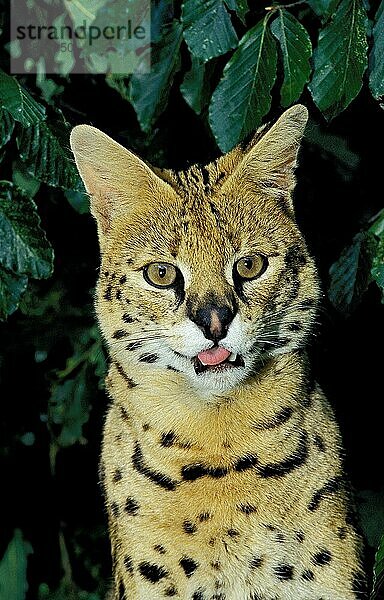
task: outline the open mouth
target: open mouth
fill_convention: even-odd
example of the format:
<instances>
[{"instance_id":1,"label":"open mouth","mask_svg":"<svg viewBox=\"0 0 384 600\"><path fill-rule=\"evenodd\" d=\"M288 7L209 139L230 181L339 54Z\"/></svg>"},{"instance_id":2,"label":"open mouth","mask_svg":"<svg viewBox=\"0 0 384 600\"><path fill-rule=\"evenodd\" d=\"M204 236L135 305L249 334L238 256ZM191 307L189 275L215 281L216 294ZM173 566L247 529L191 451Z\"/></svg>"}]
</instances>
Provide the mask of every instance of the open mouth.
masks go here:
<instances>
[{"instance_id":1,"label":"open mouth","mask_svg":"<svg viewBox=\"0 0 384 600\"><path fill-rule=\"evenodd\" d=\"M236 367L244 367L245 365L243 358L238 354L232 353L225 349L219 346L214 346L214 347L199 353L193 360L194 368L197 375L208 371L213 372L221 372Z\"/></svg>"}]
</instances>

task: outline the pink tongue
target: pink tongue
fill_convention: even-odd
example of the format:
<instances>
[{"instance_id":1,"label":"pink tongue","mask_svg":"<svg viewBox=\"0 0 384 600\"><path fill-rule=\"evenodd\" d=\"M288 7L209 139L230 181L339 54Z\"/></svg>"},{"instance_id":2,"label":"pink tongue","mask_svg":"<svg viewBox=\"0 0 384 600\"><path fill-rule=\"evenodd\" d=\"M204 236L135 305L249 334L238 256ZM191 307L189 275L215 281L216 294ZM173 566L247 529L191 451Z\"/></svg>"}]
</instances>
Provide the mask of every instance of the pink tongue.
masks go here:
<instances>
[{"instance_id":1,"label":"pink tongue","mask_svg":"<svg viewBox=\"0 0 384 600\"><path fill-rule=\"evenodd\" d=\"M230 356L230 352L224 348L220 347L214 347L216 348L209 349L205 351L200 352L197 356L203 365L217 365L223 362Z\"/></svg>"}]
</instances>

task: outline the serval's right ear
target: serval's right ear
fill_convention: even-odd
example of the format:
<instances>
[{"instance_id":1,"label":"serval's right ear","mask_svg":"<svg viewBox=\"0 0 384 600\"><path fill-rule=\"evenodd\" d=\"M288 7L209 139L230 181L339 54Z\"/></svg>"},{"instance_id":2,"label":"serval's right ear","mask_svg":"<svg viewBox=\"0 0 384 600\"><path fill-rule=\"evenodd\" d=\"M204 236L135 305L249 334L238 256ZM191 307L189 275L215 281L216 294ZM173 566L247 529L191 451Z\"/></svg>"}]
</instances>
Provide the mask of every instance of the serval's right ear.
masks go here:
<instances>
[{"instance_id":1,"label":"serval's right ear","mask_svg":"<svg viewBox=\"0 0 384 600\"><path fill-rule=\"evenodd\" d=\"M121 216L126 215L141 206L147 206L153 203L154 199L169 196L172 192L171 187L156 175L151 168L140 159L101 131L89 125L79 125L72 130L70 140L71 147L80 175L91 198L91 211L97 222L100 246L103 251L105 238L110 230L113 220Z\"/></svg>"}]
</instances>

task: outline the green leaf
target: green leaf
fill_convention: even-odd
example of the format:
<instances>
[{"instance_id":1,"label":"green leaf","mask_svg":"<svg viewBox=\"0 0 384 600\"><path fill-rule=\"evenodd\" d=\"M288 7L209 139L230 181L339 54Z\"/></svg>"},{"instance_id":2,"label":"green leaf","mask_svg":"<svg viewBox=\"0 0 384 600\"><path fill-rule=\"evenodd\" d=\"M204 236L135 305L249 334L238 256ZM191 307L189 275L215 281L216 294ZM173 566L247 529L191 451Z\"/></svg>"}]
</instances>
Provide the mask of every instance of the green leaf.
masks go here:
<instances>
[{"instance_id":1,"label":"green leaf","mask_svg":"<svg viewBox=\"0 0 384 600\"><path fill-rule=\"evenodd\" d=\"M323 22L327 21L330 16L334 13L340 0L308 0L309 5L316 14L318 16L322 19Z\"/></svg>"},{"instance_id":2,"label":"green leaf","mask_svg":"<svg viewBox=\"0 0 384 600\"><path fill-rule=\"evenodd\" d=\"M330 284L328 292L329 299L338 310L346 314L350 314L356 307L360 301L362 296L367 289L369 284L372 280L371 275L371 267L377 244L372 234L364 231L359 233L355 236L351 245L344 249L339 259L330 267Z\"/></svg>"},{"instance_id":3,"label":"green leaf","mask_svg":"<svg viewBox=\"0 0 384 600\"><path fill-rule=\"evenodd\" d=\"M87 374L87 370L84 366L75 378L68 379L61 383L55 384L49 401L48 418L51 427L55 432L58 426L59 432L56 438L57 443L61 447L68 447L78 442L84 443L84 439L82 429L84 424L88 422L90 411L90 387Z\"/></svg>"},{"instance_id":4,"label":"green leaf","mask_svg":"<svg viewBox=\"0 0 384 600\"><path fill-rule=\"evenodd\" d=\"M37 279L47 278L51 275L53 268L53 251L40 225L40 220L33 200L23 195L9 182L0 182L0 266L18 275L28 275Z\"/></svg>"},{"instance_id":5,"label":"green leaf","mask_svg":"<svg viewBox=\"0 0 384 600\"><path fill-rule=\"evenodd\" d=\"M192 63L191 70L186 73L183 81L180 87L180 90L187 104L193 109L196 114L201 114L202 110L206 107L209 101L211 92L210 86L210 82L212 71L212 63L206 64L201 62L199 59L192 57Z\"/></svg>"},{"instance_id":6,"label":"green leaf","mask_svg":"<svg viewBox=\"0 0 384 600\"><path fill-rule=\"evenodd\" d=\"M373 588L370 600L379 600L382 598L382 594L384 590L384 536L383 536L375 556L374 573Z\"/></svg>"},{"instance_id":7,"label":"green leaf","mask_svg":"<svg viewBox=\"0 0 384 600\"><path fill-rule=\"evenodd\" d=\"M8 112L0 108L0 148L2 148L10 139L12 135L14 128L14 120Z\"/></svg>"},{"instance_id":8,"label":"green leaf","mask_svg":"<svg viewBox=\"0 0 384 600\"><path fill-rule=\"evenodd\" d=\"M193 56L194 56L205 62L217 56L224 54L237 46L238 40L236 33L231 22L230 16L227 11L223 0L185 0L182 6L182 20L184 28L184 38Z\"/></svg>"},{"instance_id":9,"label":"green leaf","mask_svg":"<svg viewBox=\"0 0 384 600\"><path fill-rule=\"evenodd\" d=\"M38 180L56 187L81 191L85 191L69 148L69 129L65 122L59 120L55 121L51 120L49 123L43 122L28 128L23 128L16 137L20 155L27 168L28 172Z\"/></svg>"},{"instance_id":10,"label":"green leaf","mask_svg":"<svg viewBox=\"0 0 384 600\"><path fill-rule=\"evenodd\" d=\"M180 69L180 46L182 39L182 30L180 22L174 21L170 27L164 31L163 36L160 42L154 46L152 53L152 61L151 72L147 74L135 74L131 77L130 84L130 94L131 102L136 112L141 129L145 132L149 132L156 118L163 112L167 105L169 95L175 74Z\"/></svg>"},{"instance_id":11,"label":"green leaf","mask_svg":"<svg viewBox=\"0 0 384 600\"><path fill-rule=\"evenodd\" d=\"M269 111L271 104L271 90L276 78L277 51L275 42L267 28L267 19L263 19L243 36L238 47L224 69L223 76L212 97L209 112L210 125L220 149L224 152L228 151L253 130L260 125L263 117Z\"/></svg>"},{"instance_id":12,"label":"green leaf","mask_svg":"<svg viewBox=\"0 0 384 600\"><path fill-rule=\"evenodd\" d=\"M14 533L14 537L9 544L0 563L0 600L24 600L28 589L27 576L27 556L33 552L31 545L23 539L21 531L17 529Z\"/></svg>"},{"instance_id":13,"label":"green leaf","mask_svg":"<svg viewBox=\"0 0 384 600\"><path fill-rule=\"evenodd\" d=\"M27 287L28 279L26 275L17 275L0 267L0 320L4 320L18 308L21 298Z\"/></svg>"},{"instance_id":14,"label":"green leaf","mask_svg":"<svg viewBox=\"0 0 384 600\"><path fill-rule=\"evenodd\" d=\"M40 186L40 182L31 175L27 170L24 164L20 161L14 161L12 168L12 180L16 187L29 197L33 198L39 190Z\"/></svg>"},{"instance_id":15,"label":"green leaf","mask_svg":"<svg viewBox=\"0 0 384 600\"><path fill-rule=\"evenodd\" d=\"M332 119L345 109L358 94L362 86L364 73L367 66L367 41L365 24L366 14L361 0L342 0L331 22L320 32L318 44L313 56L314 64L314 74L311 82L308 87L315 103L327 119Z\"/></svg>"},{"instance_id":16,"label":"green leaf","mask_svg":"<svg viewBox=\"0 0 384 600\"><path fill-rule=\"evenodd\" d=\"M382 209L375 217L372 225L370 226L369 231L379 238L384 237L384 209Z\"/></svg>"},{"instance_id":17,"label":"green leaf","mask_svg":"<svg viewBox=\"0 0 384 600\"><path fill-rule=\"evenodd\" d=\"M69 190L65 191L65 196L69 203L75 211L79 214L85 214L89 213L89 196L85 193Z\"/></svg>"},{"instance_id":18,"label":"green leaf","mask_svg":"<svg viewBox=\"0 0 384 600\"><path fill-rule=\"evenodd\" d=\"M309 60L312 53L312 45L308 34L305 28L299 23L297 19L285 10L280 9L276 18L271 25L271 31L278 41L280 45L283 60L284 74L284 80L280 92L282 106L287 107L296 101L300 96L306 83L308 82L311 70Z\"/></svg>"},{"instance_id":19,"label":"green leaf","mask_svg":"<svg viewBox=\"0 0 384 600\"><path fill-rule=\"evenodd\" d=\"M245 26L245 18L249 11L248 0L225 0L225 4L226 4L229 10L235 11L242 22Z\"/></svg>"},{"instance_id":20,"label":"green leaf","mask_svg":"<svg viewBox=\"0 0 384 600\"><path fill-rule=\"evenodd\" d=\"M19 83L14 77L8 75L0 70L0 107L9 112L13 119L19 122L26 127L40 122L46 118L46 112L44 106L36 102L29 93Z\"/></svg>"},{"instance_id":21,"label":"green leaf","mask_svg":"<svg viewBox=\"0 0 384 600\"><path fill-rule=\"evenodd\" d=\"M384 0L382 0L376 15L376 21L373 30L373 44L369 59L369 68L370 72L369 77L369 83L373 96L378 100L383 100L384 92Z\"/></svg>"},{"instance_id":22,"label":"green leaf","mask_svg":"<svg viewBox=\"0 0 384 600\"><path fill-rule=\"evenodd\" d=\"M372 261L371 274L373 279L381 290L382 296L382 301L384 304L384 234L378 241L375 254Z\"/></svg>"}]
</instances>

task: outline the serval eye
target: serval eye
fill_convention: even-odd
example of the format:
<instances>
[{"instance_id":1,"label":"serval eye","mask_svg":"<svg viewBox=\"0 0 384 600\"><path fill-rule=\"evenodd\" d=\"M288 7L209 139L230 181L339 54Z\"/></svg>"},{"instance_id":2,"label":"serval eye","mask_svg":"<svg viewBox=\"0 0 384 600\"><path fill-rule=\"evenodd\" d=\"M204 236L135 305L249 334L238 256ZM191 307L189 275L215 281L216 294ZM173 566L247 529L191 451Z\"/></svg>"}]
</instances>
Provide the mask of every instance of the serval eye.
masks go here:
<instances>
[{"instance_id":1,"label":"serval eye","mask_svg":"<svg viewBox=\"0 0 384 600\"><path fill-rule=\"evenodd\" d=\"M171 287L175 283L177 276L177 270L175 266L171 264L167 263L151 263L144 268L143 273L144 278L149 284L159 288L166 288Z\"/></svg>"},{"instance_id":2,"label":"serval eye","mask_svg":"<svg viewBox=\"0 0 384 600\"><path fill-rule=\"evenodd\" d=\"M259 254L251 256L245 257L238 260L234 267L236 275L242 279L246 280L250 280L261 276L265 271L268 265L268 261L266 257L262 255Z\"/></svg>"}]
</instances>

